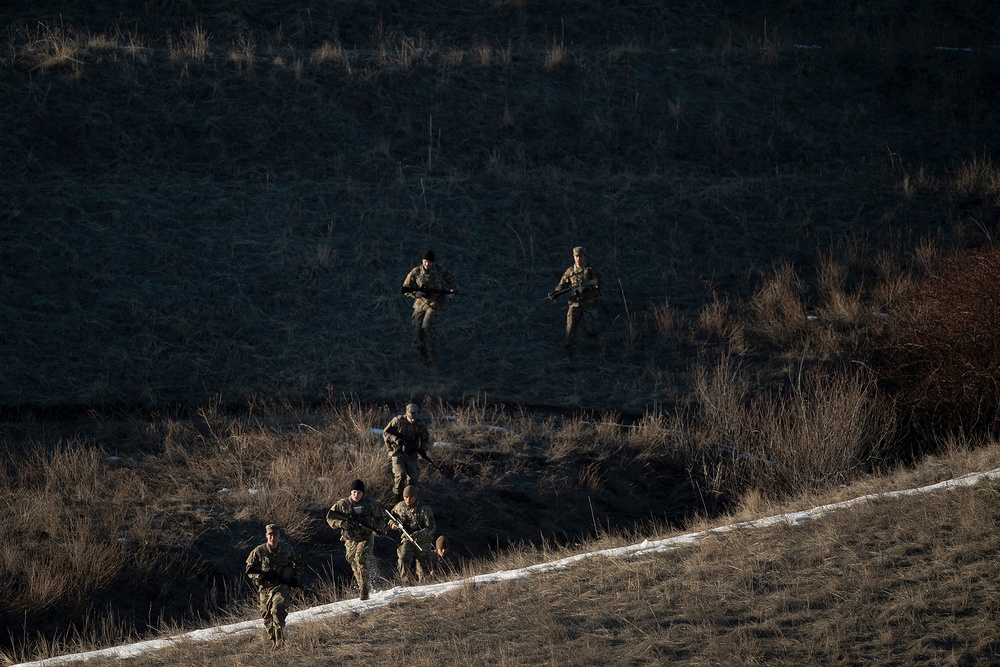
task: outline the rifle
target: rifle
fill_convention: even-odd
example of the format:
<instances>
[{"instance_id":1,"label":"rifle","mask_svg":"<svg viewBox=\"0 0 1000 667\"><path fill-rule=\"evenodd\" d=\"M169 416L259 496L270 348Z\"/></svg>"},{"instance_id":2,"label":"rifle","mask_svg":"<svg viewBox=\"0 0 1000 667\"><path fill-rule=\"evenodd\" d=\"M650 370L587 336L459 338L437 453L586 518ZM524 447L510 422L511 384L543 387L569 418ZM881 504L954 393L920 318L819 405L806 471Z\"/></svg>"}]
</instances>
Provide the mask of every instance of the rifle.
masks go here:
<instances>
[{"instance_id":1,"label":"rifle","mask_svg":"<svg viewBox=\"0 0 1000 667\"><path fill-rule=\"evenodd\" d=\"M588 288L599 289L597 283L596 279L591 279L577 285L571 285L567 287L550 292L542 301L549 300L553 300L564 293L572 292L574 296L580 295Z\"/></svg>"},{"instance_id":2,"label":"rifle","mask_svg":"<svg viewBox=\"0 0 1000 667\"><path fill-rule=\"evenodd\" d=\"M391 511L386 508L382 508L385 512L398 527L402 534L422 552L423 550L413 537L403 526L401 519L397 518Z\"/></svg>"},{"instance_id":3,"label":"rifle","mask_svg":"<svg viewBox=\"0 0 1000 667\"><path fill-rule=\"evenodd\" d=\"M248 568L245 574L250 575L254 574L259 576L258 582L262 585L270 583L284 584L296 588L302 588L297 578L286 579L274 571L264 571L259 568Z\"/></svg>"},{"instance_id":4,"label":"rifle","mask_svg":"<svg viewBox=\"0 0 1000 667\"><path fill-rule=\"evenodd\" d=\"M381 537L388 537L383 530L378 529L363 522L353 516L332 510L328 510L328 517L332 515L337 518L354 524L372 532Z\"/></svg>"},{"instance_id":5,"label":"rifle","mask_svg":"<svg viewBox=\"0 0 1000 667\"><path fill-rule=\"evenodd\" d=\"M429 294L434 294L453 295L457 293L457 290L453 289L445 289L402 285L402 295L410 294L418 291Z\"/></svg>"},{"instance_id":6,"label":"rifle","mask_svg":"<svg viewBox=\"0 0 1000 667\"><path fill-rule=\"evenodd\" d=\"M445 473L436 462L429 457L425 451L421 449L417 449L418 456L426 461L430 464L436 469L443 474Z\"/></svg>"}]
</instances>

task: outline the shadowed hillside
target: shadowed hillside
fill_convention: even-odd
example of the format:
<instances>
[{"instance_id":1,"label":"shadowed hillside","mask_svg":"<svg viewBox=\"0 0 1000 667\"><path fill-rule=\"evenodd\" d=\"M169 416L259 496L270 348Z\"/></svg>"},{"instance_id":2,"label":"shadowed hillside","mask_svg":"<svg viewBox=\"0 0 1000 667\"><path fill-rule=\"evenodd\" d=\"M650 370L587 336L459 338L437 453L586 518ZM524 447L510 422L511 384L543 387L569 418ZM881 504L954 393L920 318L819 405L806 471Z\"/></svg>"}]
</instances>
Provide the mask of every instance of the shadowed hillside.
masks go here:
<instances>
[{"instance_id":1,"label":"shadowed hillside","mask_svg":"<svg viewBox=\"0 0 1000 667\"><path fill-rule=\"evenodd\" d=\"M8 39L3 54L3 316L0 401L4 406L197 404L217 394L237 404L256 391L313 402L332 393L394 399L425 392L455 400L487 394L492 400L639 411L654 401L673 402L696 343L657 331L650 309L666 304L692 320L713 295L747 295L769 269L790 261L808 275L819 253L839 244L861 245L851 281L865 280L877 247L905 253L927 234L976 243L995 223L995 207L975 193L956 197L948 175L993 147L998 57L982 27L995 24L996 10L980 8L972 25L962 14L934 17L930 9L832 12L805 5L790 14L752 3L718 13L685 4L653 10L612 4L502 3L492 6L246 3L151 3L95 15L66 4L44 12L16 5L3 13ZM606 276L604 348L595 360L568 367L560 362L561 307L541 302L582 242ZM463 289L442 325L444 360L435 374L414 365L401 279L430 246ZM979 47L971 52L934 50L937 45Z\"/></svg>"}]
</instances>

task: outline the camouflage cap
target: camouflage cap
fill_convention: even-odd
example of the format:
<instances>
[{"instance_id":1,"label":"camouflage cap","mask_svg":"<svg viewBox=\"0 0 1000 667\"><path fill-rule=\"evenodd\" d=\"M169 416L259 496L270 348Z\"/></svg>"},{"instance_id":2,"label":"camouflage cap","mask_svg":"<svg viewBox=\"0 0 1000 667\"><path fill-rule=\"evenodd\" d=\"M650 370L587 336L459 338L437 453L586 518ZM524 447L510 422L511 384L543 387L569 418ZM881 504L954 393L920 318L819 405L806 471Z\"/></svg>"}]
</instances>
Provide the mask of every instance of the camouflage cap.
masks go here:
<instances>
[{"instance_id":1,"label":"camouflage cap","mask_svg":"<svg viewBox=\"0 0 1000 667\"><path fill-rule=\"evenodd\" d=\"M418 488L413 485L407 485L403 491L403 498L412 497L419 497Z\"/></svg>"},{"instance_id":2,"label":"camouflage cap","mask_svg":"<svg viewBox=\"0 0 1000 667\"><path fill-rule=\"evenodd\" d=\"M578 246L573 248L573 256L586 256L587 254L586 248L582 246Z\"/></svg>"},{"instance_id":3,"label":"camouflage cap","mask_svg":"<svg viewBox=\"0 0 1000 667\"><path fill-rule=\"evenodd\" d=\"M419 406L415 403L411 403L407 405L405 410L407 414L412 414L414 415L419 414L420 410Z\"/></svg>"},{"instance_id":4,"label":"camouflage cap","mask_svg":"<svg viewBox=\"0 0 1000 667\"><path fill-rule=\"evenodd\" d=\"M266 534L272 534L272 533L280 535L282 531L280 525L275 523L271 523L266 525Z\"/></svg>"}]
</instances>

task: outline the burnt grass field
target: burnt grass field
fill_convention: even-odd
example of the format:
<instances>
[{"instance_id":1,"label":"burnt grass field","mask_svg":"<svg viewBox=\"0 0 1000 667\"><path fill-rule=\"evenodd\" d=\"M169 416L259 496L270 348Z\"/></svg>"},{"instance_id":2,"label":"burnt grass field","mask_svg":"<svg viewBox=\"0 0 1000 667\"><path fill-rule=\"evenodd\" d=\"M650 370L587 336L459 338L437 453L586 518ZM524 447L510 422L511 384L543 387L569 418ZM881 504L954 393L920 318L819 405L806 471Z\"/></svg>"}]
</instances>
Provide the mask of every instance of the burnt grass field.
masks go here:
<instances>
[{"instance_id":1,"label":"burnt grass field","mask_svg":"<svg viewBox=\"0 0 1000 667\"><path fill-rule=\"evenodd\" d=\"M745 493L784 494L845 482L931 449L924 425L871 398L894 317L913 302L908 288L958 253L989 252L997 231L1000 176L996 163L1000 10L983 1L948 8L932 2L659 3L498 1L453 3L144 0L81 8L77 3L12 1L1 8L0 77L0 425L2 514L9 545L0 561L4 650L27 650L72 639L104 644L170 624L197 623L247 598L242 562L271 519L281 521L308 558L311 601L350 595L341 546L322 518L359 475L387 503L390 475L377 430L412 400L424 406L441 470L426 468L428 498L462 556L473 561L522 545L570 545L597 534L675 526L731 508ZM430 248L461 286L439 326L441 361L428 367L415 352L401 280ZM545 299L582 244L607 283L600 313L601 343L568 360L561 349L566 304ZM815 456L805 425L782 422L782 411L801 398L802 415L840 414L850 445L840 459ZM810 473L788 476L732 455L763 432L774 436L754 454ZM380 559L391 565L392 543L379 541Z\"/></svg>"}]
</instances>

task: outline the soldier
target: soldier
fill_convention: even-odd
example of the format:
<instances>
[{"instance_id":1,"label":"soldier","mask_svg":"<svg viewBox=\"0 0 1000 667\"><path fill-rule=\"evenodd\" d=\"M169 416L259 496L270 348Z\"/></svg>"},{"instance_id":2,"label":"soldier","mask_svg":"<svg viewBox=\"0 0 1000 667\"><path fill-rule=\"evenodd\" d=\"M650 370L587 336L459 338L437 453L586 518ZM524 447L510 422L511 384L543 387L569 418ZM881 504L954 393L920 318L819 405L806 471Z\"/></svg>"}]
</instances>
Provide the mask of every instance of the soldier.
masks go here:
<instances>
[{"instance_id":1,"label":"soldier","mask_svg":"<svg viewBox=\"0 0 1000 667\"><path fill-rule=\"evenodd\" d=\"M555 291L571 288L566 319L565 350L568 357L575 353L575 341L577 329L582 325L587 335L596 346L599 341L599 332L593 320L593 312L596 308L603 284L603 278L595 267L588 265L586 248L580 246L573 248L574 264L565 271L556 287Z\"/></svg>"},{"instance_id":2,"label":"soldier","mask_svg":"<svg viewBox=\"0 0 1000 667\"><path fill-rule=\"evenodd\" d=\"M429 430L419 418L420 409L415 403L406 405L405 414L394 417L383 430L383 438L391 459L394 478L395 501L401 501L404 487L408 485L416 485L420 480L419 452L426 454L429 443Z\"/></svg>"},{"instance_id":3,"label":"soldier","mask_svg":"<svg viewBox=\"0 0 1000 667\"><path fill-rule=\"evenodd\" d=\"M455 563L448 556L450 549L450 544L448 538L444 535L439 535L434 544L435 548L435 556L433 560L433 569L430 573L432 576L445 577L455 573Z\"/></svg>"},{"instance_id":4,"label":"soldier","mask_svg":"<svg viewBox=\"0 0 1000 667\"><path fill-rule=\"evenodd\" d=\"M420 265L410 270L403 283L403 291L414 299L412 321L418 350L425 363L436 363L438 358L435 335L436 322L440 315L446 308L452 296L458 293L457 283L452 274L435 263L435 254L433 250L427 250Z\"/></svg>"},{"instance_id":5,"label":"soldier","mask_svg":"<svg viewBox=\"0 0 1000 667\"><path fill-rule=\"evenodd\" d=\"M281 542L281 527L274 523L266 525L266 542L253 549L246 560L246 573L258 587L259 607L267 635L275 647L284 645L284 630L288 607L291 602L291 588L299 587L298 572L300 557L294 548Z\"/></svg>"},{"instance_id":6,"label":"soldier","mask_svg":"<svg viewBox=\"0 0 1000 667\"><path fill-rule=\"evenodd\" d=\"M435 529L435 522L432 510L426 503L420 500L417 487L410 485L403 490L403 500L395 505L392 512L399 522L390 521L390 527L394 530L404 529L409 535L403 533L397 550L399 578L404 585L413 585L415 574L417 583L422 582L433 571L435 554L433 539Z\"/></svg>"},{"instance_id":7,"label":"soldier","mask_svg":"<svg viewBox=\"0 0 1000 667\"><path fill-rule=\"evenodd\" d=\"M369 563L373 557L374 547L374 537L384 531L385 519L380 506L365 495L365 486L363 480L357 479L350 484L348 496L337 501L328 511L327 522L333 528L341 529L341 539L344 543L346 559L350 564L360 591L360 600L369 600Z\"/></svg>"}]
</instances>

